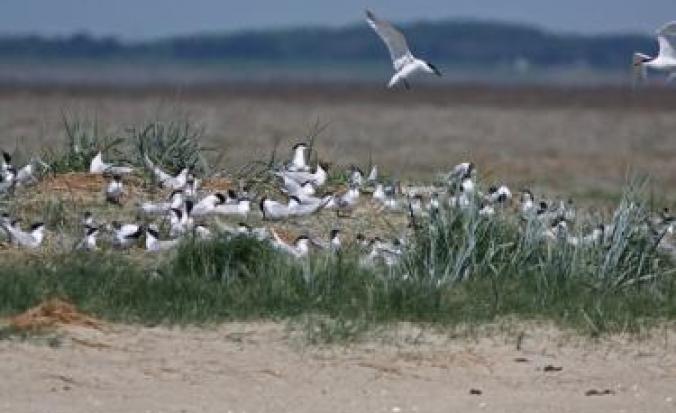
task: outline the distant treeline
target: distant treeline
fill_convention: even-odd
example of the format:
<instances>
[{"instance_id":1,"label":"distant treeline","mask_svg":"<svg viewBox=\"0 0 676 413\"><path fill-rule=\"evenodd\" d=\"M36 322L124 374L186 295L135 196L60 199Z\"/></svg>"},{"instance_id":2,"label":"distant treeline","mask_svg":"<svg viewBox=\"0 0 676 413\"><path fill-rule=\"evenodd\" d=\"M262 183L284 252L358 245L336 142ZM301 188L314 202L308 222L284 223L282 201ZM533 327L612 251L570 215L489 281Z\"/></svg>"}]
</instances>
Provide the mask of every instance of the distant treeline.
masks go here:
<instances>
[{"instance_id":1,"label":"distant treeline","mask_svg":"<svg viewBox=\"0 0 676 413\"><path fill-rule=\"evenodd\" d=\"M0 38L0 59L162 59L172 61L213 61L233 59L304 61L368 61L387 58L385 47L365 23L341 28L306 28L185 36L145 42L123 42L114 38L99 38L84 34L76 34L70 37L48 38L36 36L17 36ZM636 35L590 35L558 34L525 25L470 21L444 21L440 22L424 22L402 25L415 53L432 61L442 61L471 66L521 63L539 66L583 65L598 68L626 68L634 51L655 52L656 42L648 36Z\"/></svg>"}]
</instances>

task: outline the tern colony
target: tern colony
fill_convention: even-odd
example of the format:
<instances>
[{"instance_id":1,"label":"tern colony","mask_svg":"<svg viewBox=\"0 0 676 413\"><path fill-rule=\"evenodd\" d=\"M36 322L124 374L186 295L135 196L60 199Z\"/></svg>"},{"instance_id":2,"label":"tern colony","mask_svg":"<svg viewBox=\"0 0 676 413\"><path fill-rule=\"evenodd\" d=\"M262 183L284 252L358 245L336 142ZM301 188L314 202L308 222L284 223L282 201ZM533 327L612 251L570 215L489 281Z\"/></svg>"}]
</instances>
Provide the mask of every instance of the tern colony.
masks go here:
<instances>
[{"instance_id":1,"label":"tern colony","mask_svg":"<svg viewBox=\"0 0 676 413\"><path fill-rule=\"evenodd\" d=\"M318 163L313 169L306 163L308 145L301 143L294 147L291 162L273 173L279 181L279 190L288 200L280 201L266 195L261 197L258 203L264 221L276 221L303 217L333 209L338 216L349 215L363 200L364 189L370 188L371 201L385 212L407 213L412 224L416 217L438 213L443 208L466 210L477 208L479 215L486 217L505 212L512 201L512 191L505 185L491 187L485 194L478 190L475 182L476 170L474 164L469 162L457 165L447 176L448 188L410 188L403 190L401 185L379 181L378 171L375 166L366 177L356 166L351 169L347 189L340 193L321 193L328 179L327 169ZM199 190L199 181L187 167L174 176L165 171L144 154L144 165L161 187L171 192L169 198L160 202L140 202L138 212L146 216L157 216L169 222L169 239L162 239L157 224L121 223L116 221L101 226L89 212L83 219L83 239L74 246L81 250L97 250L97 237L103 228L112 233L112 245L118 248L130 248L145 236L145 248L151 252L172 249L186 233L203 238L212 237L212 230L199 221L211 216L233 216L245 219L252 211L249 191L205 193ZM544 200L537 200L529 190L523 190L520 199L519 213L522 220L542 222L542 234L545 239L564 242L575 246L605 243L611 231L602 225L585 235L572 235L568 228L576 216L572 202L550 203ZM410 89L409 78L419 74L434 74L441 77L441 72L431 63L413 56L403 34L393 26L366 10L366 21L384 42L390 54L395 72L387 86L391 88L400 84ZM272 228L252 228L243 222L234 227L220 223L218 230L226 233L249 235L269 242L281 251L298 258L307 256L313 246L338 252L342 247L339 229L332 230L326 242L303 235L288 243ZM660 53L655 58L639 53L634 54L633 62L637 76L645 79L646 68L669 72L671 81L676 75L676 22L666 25L657 32ZM120 206L125 196L124 177L134 172L133 168L105 163L100 152L91 160L90 173L106 175L112 177L104 190L106 202ZM390 241L358 234L355 241L367 251L365 258L371 262L380 260L388 264L396 263L408 241L406 235ZM0 227L12 244L27 248L39 248L44 238L45 225L37 222L25 231L18 221L4 213L0 219ZM15 189L35 182L35 160L17 170L8 153L3 152L0 174L0 193L12 193ZM645 225L660 238L660 245L674 254L673 242L665 242L674 236L674 217L666 210Z\"/></svg>"},{"instance_id":2,"label":"tern colony","mask_svg":"<svg viewBox=\"0 0 676 413\"><path fill-rule=\"evenodd\" d=\"M232 236L248 236L270 244L281 252L298 259L306 258L314 249L337 253L345 247L340 228L334 228L326 237L303 234L291 241L286 241L270 223L302 218L317 214L329 213L341 217L350 217L359 208L368 208L381 214L396 214L407 217L409 224L407 231L388 240L368 234L358 234L349 243L362 251L362 263L395 265L411 243L412 230L421 219L430 219L447 210L477 213L483 220L498 215L515 215L524 223L538 223L542 242L579 247L608 244L614 230L608 225L599 225L588 233L576 234L570 229L578 217L572 200L554 202L537 198L530 190L524 189L516 201L508 185L495 185L483 193L476 184L477 170L472 162L457 164L444 178L444 184L436 186L403 186L399 183L381 179L376 165L366 176L356 165L349 169L346 188L339 192L326 191L329 175L326 167L319 163L311 167L307 162L308 145L301 143L294 146L291 161L271 171L277 184L277 191L259 196L257 212L252 206L251 194L246 188L239 191L211 192L199 189L199 181L187 167L174 176L144 156L144 165L160 187L166 190L168 197L161 201L135 200L138 215L144 216L150 224L114 221L104 224L87 211L82 219L82 238L72 247L77 250L92 251L100 248L96 238L103 232L109 233L109 244L116 249L128 249L143 243L145 250L154 252L172 249L186 236L207 239L214 237L216 232ZM91 160L90 174L108 176L108 181L102 191L101 202L120 206L127 196L125 177L135 172L133 168L105 164L100 153ZM23 230L18 220L3 213L0 226L11 244L21 248L38 249L45 238L45 224L38 222ZM659 241L659 246L665 251L676 255L674 244L676 220L666 209L644 224ZM2 165L3 180L11 179L13 167L7 154ZM231 217L240 221L235 227L217 219L211 228L206 221L211 217ZM254 228L245 222L254 214L258 214L266 225ZM162 222L169 224L168 237L163 237L159 229Z\"/></svg>"}]
</instances>

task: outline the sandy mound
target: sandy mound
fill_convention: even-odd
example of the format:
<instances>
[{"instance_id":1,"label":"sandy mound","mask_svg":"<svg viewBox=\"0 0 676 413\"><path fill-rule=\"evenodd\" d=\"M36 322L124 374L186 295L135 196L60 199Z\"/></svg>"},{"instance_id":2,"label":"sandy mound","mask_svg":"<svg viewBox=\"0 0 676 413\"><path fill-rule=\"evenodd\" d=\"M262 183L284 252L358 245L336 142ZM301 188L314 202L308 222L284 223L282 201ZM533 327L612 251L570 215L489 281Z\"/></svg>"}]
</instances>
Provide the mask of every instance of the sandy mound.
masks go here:
<instances>
[{"instance_id":1,"label":"sandy mound","mask_svg":"<svg viewBox=\"0 0 676 413\"><path fill-rule=\"evenodd\" d=\"M94 318L81 313L72 304L57 298L53 298L38 305L21 314L14 317L9 320L10 326L19 330L38 330L60 326L79 326L97 329L101 329L102 323Z\"/></svg>"}]
</instances>

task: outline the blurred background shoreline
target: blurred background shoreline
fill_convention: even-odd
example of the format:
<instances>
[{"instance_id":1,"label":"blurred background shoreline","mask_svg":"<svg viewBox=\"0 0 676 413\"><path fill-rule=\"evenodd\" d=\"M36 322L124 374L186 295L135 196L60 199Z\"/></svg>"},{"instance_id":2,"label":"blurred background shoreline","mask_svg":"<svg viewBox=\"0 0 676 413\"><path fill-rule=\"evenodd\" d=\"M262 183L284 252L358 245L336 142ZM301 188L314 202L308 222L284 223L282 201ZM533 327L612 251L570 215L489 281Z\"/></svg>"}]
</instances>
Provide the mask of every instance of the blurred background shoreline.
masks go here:
<instances>
[{"instance_id":1,"label":"blurred background shoreline","mask_svg":"<svg viewBox=\"0 0 676 413\"><path fill-rule=\"evenodd\" d=\"M381 85L391 72L386 49L364 23L338 27L312 27L196 34L167 37L154 40L121 40L117 37L93 35L81 32L63 36L28 34L0 35L0 83L73 85L77 84L128 87L177 84L191 86L238 83L272 83L317 84L348 83ZM628 33L576 34L551 31L524 24L474 20L440 20L401 24L415 53L436 64L446 75L434 84L454 85L466 83L505 86L538 85L556 87L580 86L589 87L607 86L627 87L631 85L631 54L639 50L649 54L657 51L656 41L650 35Z\"/></svg>"}]
</instances>

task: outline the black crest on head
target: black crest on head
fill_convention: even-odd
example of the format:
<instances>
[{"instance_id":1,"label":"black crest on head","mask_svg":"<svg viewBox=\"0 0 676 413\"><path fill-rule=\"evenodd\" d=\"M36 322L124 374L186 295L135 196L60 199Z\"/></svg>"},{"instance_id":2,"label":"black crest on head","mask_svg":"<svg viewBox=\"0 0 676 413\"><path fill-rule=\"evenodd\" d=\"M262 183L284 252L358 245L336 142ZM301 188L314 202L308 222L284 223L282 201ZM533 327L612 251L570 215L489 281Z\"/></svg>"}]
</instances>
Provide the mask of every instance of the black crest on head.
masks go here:
<instances>
[{"instance_id":1,"label":"black crest on head","mask_svg":"<svg viewBox=\"0 0 676 413\"><path fill-rule=\"evenodd\" d=\"M42 222L37 222L33 224L30 226L31 231L33 231L39 228L44 227L44 223Z\"/></svg>"}]
</instances>

